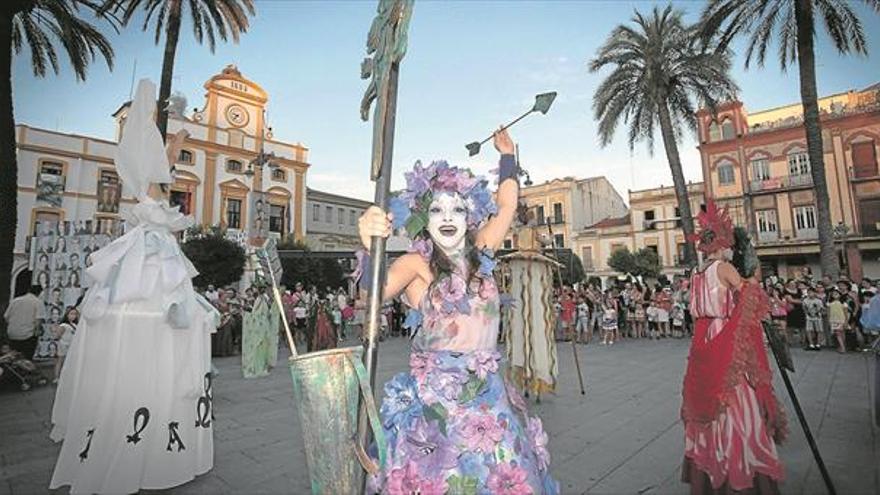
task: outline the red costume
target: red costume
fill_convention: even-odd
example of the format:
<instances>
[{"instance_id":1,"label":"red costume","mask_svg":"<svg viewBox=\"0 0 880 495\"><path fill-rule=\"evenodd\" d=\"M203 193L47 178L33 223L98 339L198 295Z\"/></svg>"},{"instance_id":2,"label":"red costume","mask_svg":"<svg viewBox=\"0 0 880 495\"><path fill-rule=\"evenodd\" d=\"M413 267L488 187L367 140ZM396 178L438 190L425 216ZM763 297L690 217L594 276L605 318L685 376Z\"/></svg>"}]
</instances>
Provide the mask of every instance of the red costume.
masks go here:
<instances>
[{"instance_id":1,"label":"red costume","mask_svg":"<svg viewBox=\"0 0 880 495\"><path fill-rule=\"evenodd\" d=\"M722 261L714 261L692 275L691 310L695 320L695 329L684 382L681 414L685 427L685 457L682 474L684 482L691 483L691 493L727 493L737 491L751 491L755 493L778 493L778 483L783 477L783 469L775 445L785 435L785 418L772 390L772 378L766 349L763 343L761 321L769 312L769 301L757 283L746 282L735 292L722 283L717 271ZM732 246L732 226L725 212L719 212L712 203L699 220L703 230L699 238L701 251L712 253ZM706 229L716 230L707 234Z\"/></svg>"}]
</instances>

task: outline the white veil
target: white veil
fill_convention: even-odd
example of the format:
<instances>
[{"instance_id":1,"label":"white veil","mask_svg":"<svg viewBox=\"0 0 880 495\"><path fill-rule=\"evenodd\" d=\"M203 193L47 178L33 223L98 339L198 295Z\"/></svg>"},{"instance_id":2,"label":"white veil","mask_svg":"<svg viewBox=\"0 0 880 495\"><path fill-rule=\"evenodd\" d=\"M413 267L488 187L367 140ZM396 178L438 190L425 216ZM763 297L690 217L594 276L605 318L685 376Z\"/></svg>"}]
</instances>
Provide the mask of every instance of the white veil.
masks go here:
<instances>
[{"instance_id":1,"label":"white veil","mask_svg":"<svg viewBox=\"0 0 880 495\"><path fill-rule=\"evenodd\" d=\"M122 135L118 145L115 162L118 174L127 193L132 195L139 201L145 200L151 183L169 183L173 182L164 144L155 122L156 108L156 86L148 79L143 79L139 82L122 130Z\"/></svg>"}]
</instances>

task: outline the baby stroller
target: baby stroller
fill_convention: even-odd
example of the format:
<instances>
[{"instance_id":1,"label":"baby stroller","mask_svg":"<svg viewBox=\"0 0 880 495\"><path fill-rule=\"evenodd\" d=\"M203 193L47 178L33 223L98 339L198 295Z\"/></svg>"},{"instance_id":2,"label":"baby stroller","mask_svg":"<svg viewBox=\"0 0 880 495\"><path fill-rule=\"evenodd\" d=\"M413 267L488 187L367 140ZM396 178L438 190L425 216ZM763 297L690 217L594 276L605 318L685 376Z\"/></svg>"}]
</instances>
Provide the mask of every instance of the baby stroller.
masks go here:
<instances>
[{"instance_id":1,"label":"baby stroller","mask_svg":"<svg viewBox=\"0 0 880 495\"><path fill-rule=\"evenodd\" d=\"M21 391L27 391L34 385L45 385L48 381L40 372L37 367L32 361L25 359L21 353L13 350L7 345L3 345L0 349L0 382L4 381L8 378L18 380Z\"/></svg>"}]
</instances>

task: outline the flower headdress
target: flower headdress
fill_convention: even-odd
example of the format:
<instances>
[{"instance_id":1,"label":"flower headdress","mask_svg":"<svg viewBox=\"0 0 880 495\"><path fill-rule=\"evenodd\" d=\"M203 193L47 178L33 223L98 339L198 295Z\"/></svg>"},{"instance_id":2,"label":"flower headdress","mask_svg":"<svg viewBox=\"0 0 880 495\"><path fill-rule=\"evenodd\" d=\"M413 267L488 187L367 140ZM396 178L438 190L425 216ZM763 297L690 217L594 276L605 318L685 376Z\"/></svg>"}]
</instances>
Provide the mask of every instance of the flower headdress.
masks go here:
<instances>
[{"instance_id":1,"label":"flower headdress","mask_svg":"<svg viewBox=\"0 0 880 495\"><path fill-rule=\"evenodd\" d=\"M726 209L722 208L718 208L714 201L708 200L706 206L706 211L700 213L697 217L700 228L700 232L689 237L689 240L696 242L699 250L705 253L712 253L723 249L732 248L735 242L733 223Z\"/></svg>"},{"instance_id":2,"label":"flower headdress","mask_svg":"<svg viewBox=\"0 0 880 495\"><path fill-rule=\"evenodd\" d=\"M389 208L393 215L393 228L405 228L409 237L415 240L428 225L428 212L433 198L441 193L457 193L464 201L468 210L467 219L468 228L475 228L491 215L497 212L497 207L488 188L488 181L484 178L473 174L469 169L451 166L444 160L432 162L428 167L423 167L420 161L416 162L412 171L405 173L406 189L390 199Z\"/></svg>"}]
</instances>

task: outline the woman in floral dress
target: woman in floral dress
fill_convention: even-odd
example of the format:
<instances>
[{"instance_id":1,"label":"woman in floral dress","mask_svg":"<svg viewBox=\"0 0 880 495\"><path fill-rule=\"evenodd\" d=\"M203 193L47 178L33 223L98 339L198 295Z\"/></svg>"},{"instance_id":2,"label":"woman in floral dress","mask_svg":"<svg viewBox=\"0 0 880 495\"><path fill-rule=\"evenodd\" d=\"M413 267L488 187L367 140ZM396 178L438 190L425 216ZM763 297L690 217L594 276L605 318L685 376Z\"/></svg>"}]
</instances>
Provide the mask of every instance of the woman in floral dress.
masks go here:
<instances>
[{"instance_id":1,"label":"woman in floral dress","mask_svg":"<svg viewBox=\"0 0 880 495\"><path fill-rule=\"evenodd\" d=\"M399 374L386 384L381 413L388 445L388 461L380 473L370 479L371 492L394 494L480 493L509 494L558 493L558 485L549 475L548 439L539 418L528 416L524 400L514 388L507 385L500 372L500 355L496 348L500 310L499 295L492 273L495 263L492 252L502 242L514 218L518 198L517 166L513 157L514 145L505 131L495 133L495 146L501 154L496 206L485 181L466 170L436 161L426 168L417 163L413 171L406 174L407 189L391 201L391 214L373 206L360 218L359 229L363 245L369 246L371 236L389 236L393 227L405 227L413 240L411 252L397 259L390 267L383 294L387 300L403 293L404 302L419 312L407 322L415 326L409 372Z\"/></svg>"}]
</instances>

